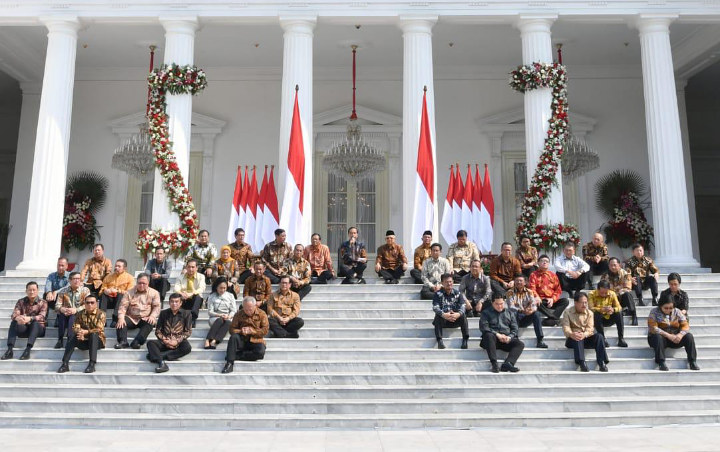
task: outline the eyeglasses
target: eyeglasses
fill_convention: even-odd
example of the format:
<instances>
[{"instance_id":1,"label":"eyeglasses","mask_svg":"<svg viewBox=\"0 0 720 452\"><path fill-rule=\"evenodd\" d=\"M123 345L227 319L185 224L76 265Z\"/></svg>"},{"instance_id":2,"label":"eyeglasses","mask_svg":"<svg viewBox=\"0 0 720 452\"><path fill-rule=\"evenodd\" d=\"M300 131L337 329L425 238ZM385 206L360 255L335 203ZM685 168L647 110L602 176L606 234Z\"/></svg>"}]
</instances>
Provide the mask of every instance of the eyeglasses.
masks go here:
<instances>
[{"instance_id":1,"label":"eyeglasses","mask_svg":"<svg viewBox=\"0 0 720 452\"><path fill-rule=\"evenodd\" d=\"M94 301L87 301L85 302L86 306L88 304L95 304L98 302Z\"/></svg>"}]
</instances>

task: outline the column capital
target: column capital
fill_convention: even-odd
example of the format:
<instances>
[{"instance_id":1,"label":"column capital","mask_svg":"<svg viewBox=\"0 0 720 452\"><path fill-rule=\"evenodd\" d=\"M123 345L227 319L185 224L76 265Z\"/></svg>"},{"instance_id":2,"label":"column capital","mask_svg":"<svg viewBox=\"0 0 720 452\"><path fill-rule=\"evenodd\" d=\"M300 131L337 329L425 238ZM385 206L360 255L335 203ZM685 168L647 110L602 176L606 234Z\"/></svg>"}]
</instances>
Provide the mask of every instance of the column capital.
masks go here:
<instances>
[{"instance_id":1,"label":"column capital","mask_svg":"<svg viewBox=\"0 0 720 452\"><path fill-rule=\"evenodd\" d=\"M688 80L684 78L676 78L675 80L676 90L679 94L681 92L684 94L685 89L688 83Z\"/></svg>"},{"instance_id":2,"label":"column capital","mask_svg":"<svg viewBox=\"0 0 720 452\"><path fill-rule=\"evenodd\" d=\"M42 91L42 82L36 81L27 81L19 83L23 95L40 95Z\"/></svg>"},{"instance_id":3,"label":"column capital","mask_svg":"<svg viewBox=\"0 0 720 452\"><path fill-rule=\"evenodd\" d=\"M409 32L424 33L431 33L433 26L438 22L438 15L425 15L402 15L398 17L398 27L405 33Z\"/></svg>"},{"instance_id":4,"label":"column capital","mask_svg":"<svg viewBox=\"0 0 720 452\"><path fill-rule=\"evenodd\" d=\"M278 17L281 28L287 33L294 33L312 36L314 32L314 29L317 23L317 15L311 14L296 15L288 14L286 15L281 15Z\"/></svg>"},{"instance_id":5,"label":"column capital","mask_svg":"<svg viewBox=\"0 0 720 452\"><path fill-rule=\"evenodd\" d=\"M39 19L46 27L50 33L57 33L66 34L74 38L77 38L77 31L81 28L81 24L77 16L69 15L54 15L50 16L41 16Z\"/></svg>"},{"instance_id":6,"label":"column capital","mask_svg":"<svg viewBox=\"0 0 720 452\"><path fill-rule=\"evenodd\" d=\"M640 14L634 19L633 26L639 30L640 34L655 33L664 33L669 34L669 25L679 17L675 14Z\"/></svg>"},{"instance_id":7,"label":"column capital","mask_svg":"<svg viewBox=\"0 0 720 452\"><path fill-rule=\"evenodd\" d=\"M514 26L522 32L520 33L541 32L549 33L554 22L558 18L558 14L523 14L518 16L517 20L515 21Z\"/></svg>"},{"instance_id":8,"label":"column capital","mask_svg":"<svg viewBox=\"0 0 720 452\"><path fill-rule=\"evenodd\" d=\"M185 34L193 36L199 27L199 24L197 16L187 15L189 16L163 16L159 17L159 21L167 33L176 33Z\"/></svg>"}]
</instances>

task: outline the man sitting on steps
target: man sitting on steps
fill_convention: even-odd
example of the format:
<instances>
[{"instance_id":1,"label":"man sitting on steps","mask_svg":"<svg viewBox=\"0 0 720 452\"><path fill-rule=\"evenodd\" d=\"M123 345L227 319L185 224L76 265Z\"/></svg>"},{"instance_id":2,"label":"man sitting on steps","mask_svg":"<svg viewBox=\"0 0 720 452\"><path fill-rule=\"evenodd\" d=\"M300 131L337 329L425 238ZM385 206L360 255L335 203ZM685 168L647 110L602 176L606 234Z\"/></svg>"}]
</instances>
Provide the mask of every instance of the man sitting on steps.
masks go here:
<instances>
[{"instance_id":1,"label":"man sitting on steps","mask_svg":"<svg viewBox=\"0 0 720 452\"><path fill-rule=\"evenodd\" d=\"M489 359L491 363L491 372L496 373L501 371L506 372L517 372L520 370L514 366L524 349L525 345L518 337L518 326L516 316L506 308L505 300L500 296L496 295L491 305L493 309L486 309L482 311L480 321L480 328L482 335L480 346L486 350ZM503 363L498 369L497 356L497 349L505 351L509 354Z\"/></svg>"},{"instance_id":2,"label":"man sitting on steps","mask_svg":"<svg viewBox=\"0 0 720 452\"><path fill-rule=\"evenodd\" d=\"M226 362L221 373L226 374L233 372L234 364L234 360L249 361L263 360L266 348L264 337L267 335L269 328L268 318L264 311L257 308L254 297L245 297L242 302L242 309L238 310L233 319L230 329L231 336L228 345L226 356Z\"/></svg>"},{"instance_id":3,"label":"man sitting on steps","mask_svg":"<svg viewBox=\"0 0 720 452\"><path fill-rule=\"evenodd\" d=\"M384 279L386 283L393 284L398 284L400 279L404 274L407 269L407 259L404 252L403 247L395 242L395 232L389 229L386 233L386 243L378 248L377 251L375 270L380 277Z\"/></svg>"},{"instance_id":4,"label":"man sitting on steps","mask_svg":"<svg viewBox=\"0 0 720 452\"><path fill-rule=\"evenodd\" d=\"M569 304L568 298L560 298L562 291L559 280L556 274L549 270L550 258L544 254L538 258L538 270L534 271L530 276L528 286L537 293L541 300L538 310L547 317L543 324L547 326L555 326L559 322L564 311Z\"/></svg>"},{"instance_id":5,"label":"man sitting on steps","mask_svg":"<svg viewBox=\"0 0 720 452\"><path fill-rule=\"evenodd\" d=\"M449 246L447 257L451 264L453 269L453 277L455 283L459 283L463 276L470 272L470 266L472 261L480 258L480 253L475 243L467 239L467 231L460 229L456 235L457 241Z\"/></svg>"},{"instance_id":6,"label":"man sitting on steps","mask_svg":"<svg viewBox=\"0 0 720 452\"><path fill-rule=\"evenodd\" d=\"M122 349L130 347L134 349L138 349L145 343L148 336L156 323L161 310L161 305L159 292L149 287L150 276L144 273L138 276L136 286L129 290L118 309L118 317L116 333L117 339L116 349ZM140 330L132 342L132 344L128 344L128 329L138 329Z\"/></svg>"},{"instance_id":7,"label":"man sitting on steps","mask_svg":"<svg viewBox=\"0 0 720 452\"><path fill-rule=\"evenodd\" d=\"M515 276L514 287L506 293L506 297L507 305L510 311L515 313L518 324L518 327L526 327L531 324L533 325L536 338L536 348L549 348L543 341L544 336L542 328L542 318L538 308L541 303L540 298L536 292L526 286L525 277L522 273Z\"/></svg>"},{"instance_id":8,"label":"man sitting on steps","mask_svg":"<svg viewBox=\"0 0 720 452\"><path fill-rule=\"evenodd\" d=\"M192 325L195 326L203 300L202 296L206 288L205 277L198 272L198 261L191 259L185 264L185 273L179 276L176 281L174 287L175 293L181 297L182 303L182 309L190 311L192 318Z\"/></svg>"},{"instance_id":9,"label":"man sitting on steps","mask_svg":"<svg viewBox=\"0 0 720 452\"><path fill-rule=\"evenodd\" d=\"M100 308L107 313L107 309L113 309L111 328L116 327L117 317L117 310L121 303L125 295L135 284L134 278L126 271L127 267L127 261L123 259L118 259L115 264L114 271L105 277L100 290L101 300Z\"/></svg>"},{"instance_id":10,"label":"man sitting on steps","mask_svg":"<svg viewBox=\"0 0 720 452\"><path fill-rule=\"evenodd\" d=\"M422 273L423 265L424 261L430 257L432 253L431 249L432 237L432 231L428 230L423 233L422 242L414 251L413 262L413 267L410 271L410 276L412 277L415 284L423 284Z\"/></svg>"},{"instance_id":11,"label":"man sitting on steps","mask_svg":"<svg viewBox=\"0 0 720 452\"><path fill-rule=\"evenodd\" d=\"M146 342L148 351L147 357L149 361L158 364L154 372L159 373L167 372L169 369L165 361L175 361L190 353L192 348L188 340L192 332L192 317L191 312L181 309L182 299L179 293L172 293L169 298L169 308L161 311L156 326L155 332L157 339Z\"/></svg>"},{"instance_id":12,"label":"man sitting on steps","mask_svg":"<svg viewBox=\"0 0 720 452\"><path fill-rule=\"evenodd\" d=\"M62 364L56 373L64 373L69 371L69 361L75 349L85 350L89 350L89 363L83 373L91 373L95 372L95 368L98 350L105 347L106 340L104 331L106 320L106 314L98 308L98 302L96 297L92 295L88 295L84 301L84 309L76 315L72 328L73 333L69 339L62 360Z\"/></svg>"},{"instance_id":13,"label":"man sitting on steps","mask_svg":"<svg viewBox=\"0 0 720 452\"><path fill-rule=\"evenodd\" d=\"M470 273L466 275L462 278L459 286L459 290L465 302L468 317L479 317L483 309L489 309L492 302L492 292L490 278L483 273L482 265L480 260L473 260L470 267Z\"/></svg>"},{"instance_id":14,"label":"man sitting on steps","mask_svg":"<svg viewBox=\"0 0 720 452\"><path fill-rule=\"evenodd\" d=\"M243 295L245 298L252 297L256 302L257 307L267 312L267 308L266 304L272 293L272 288L270 279L265 274L265 266L263 262L258 259L254 264L254 274L246 279L243 291Z\"/></svg>"},{"instance_id":15,"label":"man sitting on steps","mask_svg":"<svg viewBox=\"0 0 720 452\"><path fill-rule=\"evenodd\" d=\"M441 278L443 274L452 273L452 268L448 260L441 256L442 246L438 243L433 243L431 249L431 256L423 261L422 267L421 278L423 286L420 292L421 298L430 300L434 299L436 292L442 289L442 285Z\"/></svg>"},{"instance_id":16,"label":"man sitting on steps","mask_svg":"<svg viewBox=\"0 0 720 452\"><path fill-rule=\"evenodd\" d=\"M469 336L467 318L465 314L465 305L459 291L453 288L453 279L451 274L446 273L441 276L442 286L442 290L435 293L432 307L435 314L433 322L438 349L444 349L445 347L442 337L443 328L460 328L462 333L462 340L461 349L467 349Z\"/></svg>"},{"instance_id":17,"label":"man sitting on steps","mask_svg":"<svg viewBox=\"0 0 720 452\"><path fill-rule=\"evenodd\" d=\"M11 317L11 323L9 329L7 343L7 351L0 359L5 360L13 358L13 350L15 343L17 337L28 338L25 350L19 359L26 360L30 358L30 352L37 337L45 337L47 309L47 302L38 296L38 284L34 281L26 283L26 296L17 301Z\"/></svg>"},{"instance_id":18,"label":"man sitting on steps","mask_svg":"<svg viewBox=\"0 0 720 452\"><path fill-rule=\"evenodd\" d=\"M597 286L596 290L590 292L588 297L590 309L594 312L594 322L596 330L605 338L605 348L609 347L604 330L604 326L616 325L618 333L618 347L629 347L624 340L624 323L622 313L622 309L615 293L609 289L609 283L606 281L600 281Z\"/></svg>"},{"instance_id":19,"label":"man sitting on steps","mask_svg":"<svg viewBox=\"0 0 720 452\"><path fill-rule=\"evenodd\" d=\"M585 347L595 348L598 371L605 372L609 371L606 365L610 362L606 352L604 336L600 333L596 333L594 325L594 316L592 312L588 307L588 298L585 292L580 291L575 294L574 301L574 305L565 311L563 315L562 324L563 331L566 338L565 347L573 349L575 363L578 365L581 372L589 372L585 358Z\"/></svg>"},{"instance_id":20,"label":"man sitting on steps","mask_svg":"<svg viewBox=\"0 0 720 452\"><path fill-rule=\"evenodd\" d=\"M303 318L298 317L301 306L301 299L297 293L291 290L291 286L290 277L286 275L280 278L279 289L273 293L268 302L267 310L269 321L269 327L276 338L299 338L298 332L304 324Z\"/></svg>"}]
</instances>

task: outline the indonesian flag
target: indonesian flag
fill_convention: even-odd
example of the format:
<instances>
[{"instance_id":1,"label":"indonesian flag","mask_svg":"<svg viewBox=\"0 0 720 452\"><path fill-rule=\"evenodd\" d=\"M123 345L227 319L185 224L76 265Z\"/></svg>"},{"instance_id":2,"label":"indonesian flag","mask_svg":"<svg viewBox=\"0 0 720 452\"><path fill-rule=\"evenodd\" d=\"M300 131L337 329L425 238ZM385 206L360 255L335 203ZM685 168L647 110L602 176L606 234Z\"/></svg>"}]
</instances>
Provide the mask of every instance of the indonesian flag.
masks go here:
<instances>
[{"instance_id":1,"label":"indonesian flag","mask_svg":"<svg viewBox=\"0 0 720 452\"><path fill-rule=\"evenodd\" d=\"M238 166L235 187L231 205L231 210L228 228L228 242L233 243L235 239L234 232L237 227L238 223L242 190L242 171L240 166Z\"/></svg>"},{"instance_id":2,"label":"indonesian flag","mask_svg":"<svg viewBox=\"0 0 720 452\"><path fill-rule=\"evenodd\" d=\"M454 243L456 240L456 232L463 228L462 221L462 205L464 192L464 188L458 164L456 164L455 184L453 194L453 239L450 243Z\"/></svg>"},{"instance_id":3,"label":"indonesian flag","mask_svg":"<svg viewBox=\"0 0 720 452\"><path fill-rule=\"evenodd\" d=\"M485 170L482 193L481 220L482 236L480 241L482 244L482 251L486 253L490 252L493 241L494 215L494 203L488 168L487 164L485 164Z\"/></svg>"},{"instance_id":4,"label":"indonesian flag","mask_svg":"<svg viewBox=\"0 0 720 452\"><path fill-rule=\"evenodd\" d=\"M289 150L287 160L287 171L280 223L282 228L286 230L286 239L289 244L303 243L303 211L305 176L305 159L301 120L298 103L298 94L296 89L289 144Z\"/></svg>"},{"instance_id":5,"label":"indonesian flag","mask_svg":"<svg viewBox=\"0 0 720 452\"><path fill-rule=\"evenodd\" d=\"M422 239L422 235L425 230L432 230L434 225L434 181L435 173L433 159L432 142L427 111L426 92L423 95L423 105L419 138L417 161L413 215L413 221L411 231L411 243L413 249L421 243Z\"/></svg>"},{"instance_id":6,"label":"indonesian flag","mask_svg":"<svg viewBox=\"0 0 720 452\"><path fill-rule=\"evenodd\" d=\"M474 179L472 203L472 225L471 227L473 239L478 247L481 247L481 239L482 235L481 218L482 181L479 172L479 165L476 164L475 179Z\"/></svg>"},{"instance_id":7,"label":"indonesian flag","mask_svg":"<svg viewBox=\"0 0 720 452\"><path fill-rule=\"evenodd\" d=\"M466 177L461 208L461 219L462 225L461 229L465 229L467 231L469 240L477 240L472 234L472 204L473 184L470 164L468 164L467 174Z\"/></svg>"},{"instance_id":8,"label":"indonesian flag","mask_svg":"<svg viewBox=\"0 0 720 452\"><path fill-rule=\"evenodd\" d=\"M267 177L267 165L266 165L262 182L257 203L256 224L254 235L254 240L255 244L259 249L265 245L264 241L262 238L262 228L265 211L265 200L267 189L268 180Z\"/></svg>"},{"instance_id":9,"label":"indonesian flag","mask_svg":"<svg viewBox=\"0 0 720 452\"><path fill-rule=\"evenodd\" d=\"M262 227L262 243L268 243L274 240L274 231L278 228L279 220L277 195L275 186L274 175L274 166L272 166L268 182L268 185L264 202L264 211Z\"/></svg>"},{"instance_id":10,"label":"indonesian flag","mask_svg":"<svg viewBox=\"0 0 720 452\"><path fill-rule=\"evenodd\" d=\"M256 168L253 166L252 174L248 196L248 204L246 214L246 227L245 227L247 242L251 245L253 249L257 249L257 245L255 242L255 232L257 225L256 221L257 215L258 189L256 175Z\"/></svg>"},{"instance_id":11,"label":"indonesian flag","mask_svg":"<svg viewBox=\"0 0 720 452\"><path fill-rule=\"evenodd\" d=\"M453 165L450 165L450 175L448 185L447 193L443 209L443 212L441 224L441 234L448 244L454 243L456 236L456 231L454 231L453 222L453 210L454 188L455 182Z\"/></svg>"},{"instance_id":12,"label":"indonesian flag","mask_svg":"<svg viewBox=\"0 0 720 452\"><path fill-rule=\"evenodd\" d=\"M244 182L243 185L239 208L239 214L238 218L237 227L245 229L247 221L247 209L250 186L248 174L248 168L249 167L245 166Z\"/></svg>"}]
</instances>

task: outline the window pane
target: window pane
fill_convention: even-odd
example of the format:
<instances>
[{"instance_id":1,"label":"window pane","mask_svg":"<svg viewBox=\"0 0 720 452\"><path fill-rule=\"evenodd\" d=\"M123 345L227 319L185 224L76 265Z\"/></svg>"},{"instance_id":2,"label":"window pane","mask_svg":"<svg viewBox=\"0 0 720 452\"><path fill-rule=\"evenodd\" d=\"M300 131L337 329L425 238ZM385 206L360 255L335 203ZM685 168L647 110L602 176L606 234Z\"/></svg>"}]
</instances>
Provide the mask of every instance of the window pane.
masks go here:
<instances>
[{"instance_id":1,"label":"window pane","mask_svg":"<svg viewBox=\"0 0 720 452\"><path fill-rule=\"evenodd\" d=\"M364 194L360 193L357 195L356 208L357 223L375 223L376 203L375 204L376 194Z\"/></svg>"},{"instance_id":2,"label":"window pane","mask_svg":"<svg viewBox=\"0 0 720 452\"><path fill-rule=\"evenodd\" d=\"M328 223L347 223L347 193L329 193L328 198L327 217Z\"/></svg>"},{"instance_id":3,"label":"window pane","mask_svg":"<svg viewBox=\"0 0 720 452\"><path fill-rule=\"evenodd\" d=\"M327 228L326 237L326 243L330 250L332 256L335 257L337 256L337 252L340 246L347 236L346 233L346 228L345 224L328 224Z\"/></svg>"},{"instance_id":4,"label":"window pane","mask_svg":"<svg viewBox=\"0 0 720 452\"><path fill-rule=\"evenodd\" d=\"M359 181L357 185L357 189L358 193L368 192L373 193L375 192L375 180L374 175L373 177Z\"/></svg>"},{"instance_id":5,"label":"window pane","mask_svg":"<svg viewBox=\"0 0 720 452\"><path fill-rule=\"evenodd\" d=\"M341 177L336 176L332 174L328 174L328 193L339 192L347 192L347 183L345 179Z\"/></svg>"},{"instance_id":6,"label":"window pane","mask_svg":"<svg viewBox=\"0 0 720 452\"><path fill-rule=\"evenodd\" d=\"M376 237L376 225L373 223L366 224L358 223L357 228L358 226L360 240L364 242L366 245L368 253L375 253L377 248L375 237Z\"/></svg>"}]
</instances>

